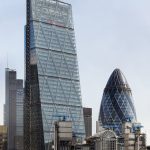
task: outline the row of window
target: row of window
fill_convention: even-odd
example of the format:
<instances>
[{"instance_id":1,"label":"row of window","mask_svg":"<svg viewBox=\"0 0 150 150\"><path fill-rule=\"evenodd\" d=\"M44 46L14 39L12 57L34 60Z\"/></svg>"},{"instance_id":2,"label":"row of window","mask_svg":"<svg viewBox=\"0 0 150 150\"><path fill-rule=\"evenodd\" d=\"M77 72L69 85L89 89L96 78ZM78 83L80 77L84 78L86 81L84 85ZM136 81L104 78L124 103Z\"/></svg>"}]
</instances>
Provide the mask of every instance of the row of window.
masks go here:
<instances>
[{"instance_id":1,"label":"row of window","mask_svg":"<svg viewBox=\"0 0 150 150\"><path fill-rule=\"evenodd\" d=\"M62 89L66 89L66 90L71 88L71 87L75 89L77 92L80 88L80 84L79 81L76 81L72 80L74 81L63 78L65 79L60 78L62 79L60 79L56 77L57 78L51 77L49 77L39 76L39 82L41 86L42 87L43 87L42 83L43 84L47 87L45 88L49 87L56 88L58 87L58 84L62 84L60 85L64 88Z\"/></svg>"}]
</instances>

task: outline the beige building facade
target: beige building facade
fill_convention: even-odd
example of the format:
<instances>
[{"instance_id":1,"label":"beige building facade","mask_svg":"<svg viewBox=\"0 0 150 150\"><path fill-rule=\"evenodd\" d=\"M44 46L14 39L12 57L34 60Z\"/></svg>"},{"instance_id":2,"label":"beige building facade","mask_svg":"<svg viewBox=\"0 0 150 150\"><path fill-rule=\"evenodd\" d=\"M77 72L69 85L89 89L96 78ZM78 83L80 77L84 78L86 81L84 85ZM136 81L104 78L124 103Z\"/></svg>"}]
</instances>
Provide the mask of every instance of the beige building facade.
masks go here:
<instances>
[{"instance_id":1,"label":"beige building facade","mask_svg":"<svg viewBox=\"0 0 150 150\"><path fill-rule=\"evenodd\" d=\"M7 150L7 127L3 125L0 125L0 150Z\"/></svg>"}]
</instances>

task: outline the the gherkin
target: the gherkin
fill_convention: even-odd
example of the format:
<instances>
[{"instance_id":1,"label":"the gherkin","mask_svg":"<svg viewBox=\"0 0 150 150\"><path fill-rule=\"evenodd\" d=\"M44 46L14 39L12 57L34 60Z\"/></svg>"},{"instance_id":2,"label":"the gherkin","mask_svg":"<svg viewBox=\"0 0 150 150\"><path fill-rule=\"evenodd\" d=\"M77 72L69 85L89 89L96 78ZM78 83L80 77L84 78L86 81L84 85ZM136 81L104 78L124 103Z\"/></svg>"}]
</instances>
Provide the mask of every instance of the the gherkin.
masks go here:
<instances>
[{"instance_id":1,"label":"the gherkin","mask_svg":"<svg viewBox=\"0 0 150 150\"><path fill-rule=\"evenodd\" d=\"M99 119L100 122L103 127L109 128L113 129L119 136L121 133L122 127L122 123L129 120L132 122L136 121L136 114L135 109L132 98L132 93L130 88L125 77L122 72L118 69L115 69L111 75L104 90L104 91L100 108Z\"/></svg>"}]
</instances>

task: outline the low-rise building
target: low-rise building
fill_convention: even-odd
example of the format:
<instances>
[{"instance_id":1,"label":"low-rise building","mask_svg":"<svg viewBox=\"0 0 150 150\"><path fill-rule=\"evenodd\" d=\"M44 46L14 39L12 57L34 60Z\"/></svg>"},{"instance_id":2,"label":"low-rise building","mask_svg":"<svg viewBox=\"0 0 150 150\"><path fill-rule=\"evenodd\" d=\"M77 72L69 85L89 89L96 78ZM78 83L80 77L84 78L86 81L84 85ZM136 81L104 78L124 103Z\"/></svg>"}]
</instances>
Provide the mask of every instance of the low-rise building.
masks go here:
<instances>
[{"instance_id":1,"label":"low-rise building","mask_svg":"<svg viewBox=\"0 0 150 150\"><path fill-rule=\"evenodd\" d=\"M87 144L89 144L90 148L91 148L95 150L117 150L117 136L115 132L111 130L107 129L103 129L105 130L102 130L94 135L95 136L92 136L86 139Z\"/></svg>"},{"instance_id":2,"label":"low-rise building","mask_svg":"<svg viewBox=\"0 0 150 150\"><path fill-rule=\"evenodd\" d=\"M147 147L146 146L146 136L145 134L141 132L141 127L142 127L140 123L127 122L123 123L122 128L122 134L119 136L112 130L109 128L104 128L97 123L98 125L97 132L96 134L92 136L86 137L84 142L80 141L72 132L72 122L68 121L59 121L55 123L55 137L54 144L55 150L146 150L149 148Z\"/></svg>"},{"instance_id":3,"label":"low-rise building","mask_svg":"<svg viewBox=\"0 0 150 150\"><path fill-rule=\"evenodd\" d=\"M70 121L57 121L59 122L55 122L55 130L54 134L55 132L54 143L54 149L57 150L67 150L71 149L72 145L73 137L72 130L73 132L72 127L72 122Z\"/></svg>"},{"instance_id":4,"label":"low-rise building","mask_svg":"<svg viewBox=\"0 0 150 150\"><path fill-rule=\"evenodd\" d=\"M7 150L7 127L3 125L0 125L0 150Z\"/></svg>"},{"instance_id":5,"label":"low-rise building","mask_svg":"<svg viewBox=\"0 0 150 150\"><path fill-rule=\"evenodd\" d=\"M140 123L125 122L123 125L122 132L123 134L122 135L124 139L124 150L146 150L146 134L141 132L141 127L142 127Z\"/></svg>"}]
</instances>

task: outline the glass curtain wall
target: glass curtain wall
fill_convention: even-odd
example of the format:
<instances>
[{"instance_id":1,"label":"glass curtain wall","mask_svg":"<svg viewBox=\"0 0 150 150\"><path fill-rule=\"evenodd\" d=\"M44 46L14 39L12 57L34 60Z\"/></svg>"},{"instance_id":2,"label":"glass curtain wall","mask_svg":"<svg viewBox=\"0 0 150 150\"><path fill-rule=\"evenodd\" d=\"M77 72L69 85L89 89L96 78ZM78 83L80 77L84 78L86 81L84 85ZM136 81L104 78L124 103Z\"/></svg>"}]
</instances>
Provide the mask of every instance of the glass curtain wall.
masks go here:
<instances>
[{"instance_id":1,"label":"glass curtain wall","mask_svg":"<svg viewBox=\"0 0 150 150\"><path fill-rule=\"evenodd\" d=\"M100 108L99 119L100 122L103 127L113 129L119 136L122 132L122 123L125 122L129 121L134 122L136 121L136 114L133 101L132 94L131 90L124 75L123 74L119 69L115 69L111 75L104 90L104 91Z\"/></svg>"},{"instance_id":2,"label":"glass curtain wall","mask_svg":"<svg viewBox=\"0 0 150 150\"><path fill-rule=\"evenodd\" d=\"M26 135L31 137L30 141L28 142L32 149L49 149L53 140L54 136L54 122L58 120L64 120L73 122L73 131L78 140L82 141L85 136L85 131L82 106L80 86L78 67L77 56L75 41L74 29L72 19L72 9L71 5L60 1L50 0L31 0L27 4L27 15L26 38L26 81L30 81L26 86L27 89L30 88L30 90L26 90L26 98L25 103L26 103L26 107L30 106L32 108L30 110L25 108L26 113L26 117L30 118L31 129L30 134ZM27 93L30 91L30 94Z\"/></svg>"}]
</instances>

